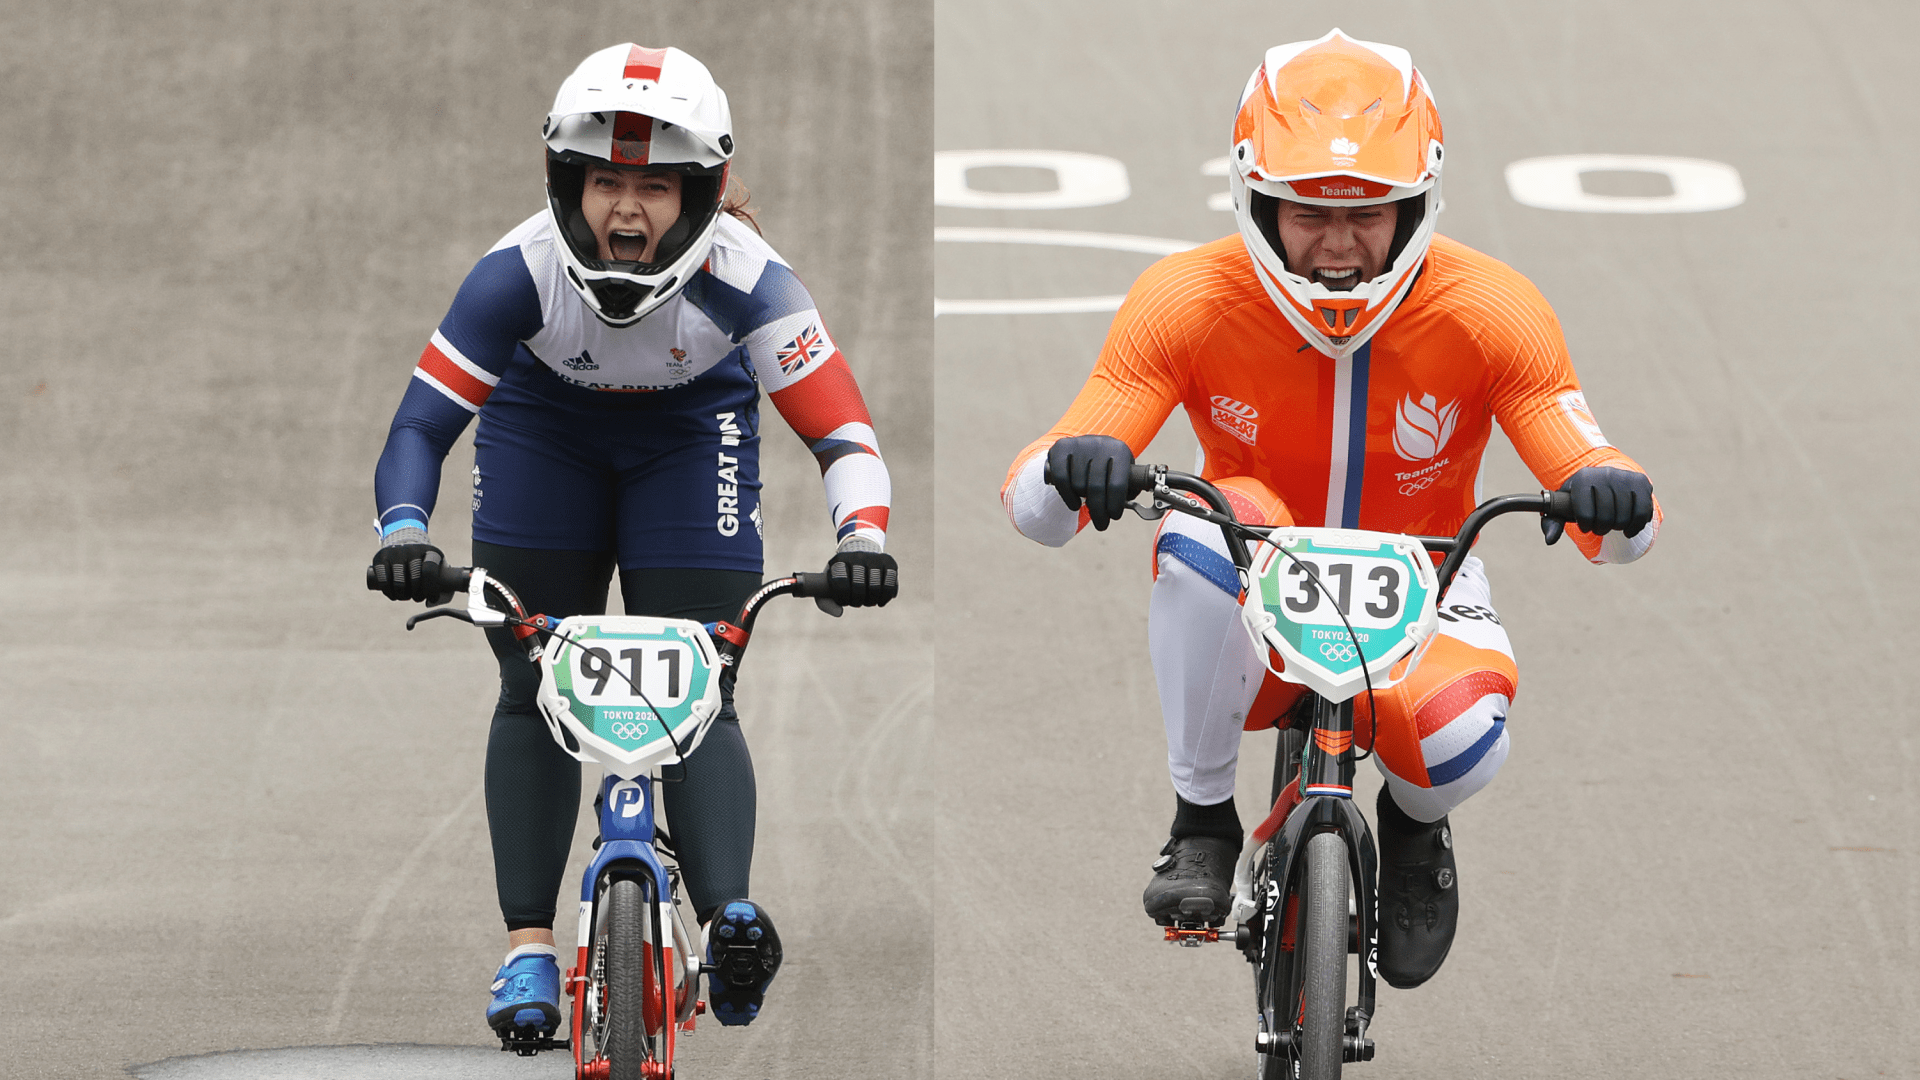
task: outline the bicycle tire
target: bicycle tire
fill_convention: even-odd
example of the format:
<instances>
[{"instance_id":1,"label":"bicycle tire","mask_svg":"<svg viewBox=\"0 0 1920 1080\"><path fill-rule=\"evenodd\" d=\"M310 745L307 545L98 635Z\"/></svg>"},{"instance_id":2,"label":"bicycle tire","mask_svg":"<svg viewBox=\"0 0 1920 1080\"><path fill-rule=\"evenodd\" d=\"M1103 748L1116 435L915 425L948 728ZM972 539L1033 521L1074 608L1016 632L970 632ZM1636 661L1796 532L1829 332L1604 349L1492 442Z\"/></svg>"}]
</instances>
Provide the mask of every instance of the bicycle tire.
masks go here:
<instances>
[{"instance_id":1,"label":"bicycle tire","mask_svg":"<svg viewBox=\"0 0 1920 1080\"><path fill-rule=\"evenodd\" d=\"M1300 1080L1339 1080L1344 1056L1347 963L1349 938L1349 856L1342 836L1325 831L1312 837L1307 844L1304 877L1302 884L1298 960L1301 971L1300 986L1299 1029L1295 1038Z\"/></svg>"},{"instance_id":2,"label":"bicycle tire","mask_svg":"<svg viewBox=\"0 0 1920 1080\"><path fill-rule=\"evenodd\" d=\"M608 1064L608 1080L643 1080L644 1065L652 1056L645 1025L644 1002L645 926L648 910L640 883L631 879L614 879L606 893L606 983L607 1043L604 1049Z\"/></svg>"}]
</instances>

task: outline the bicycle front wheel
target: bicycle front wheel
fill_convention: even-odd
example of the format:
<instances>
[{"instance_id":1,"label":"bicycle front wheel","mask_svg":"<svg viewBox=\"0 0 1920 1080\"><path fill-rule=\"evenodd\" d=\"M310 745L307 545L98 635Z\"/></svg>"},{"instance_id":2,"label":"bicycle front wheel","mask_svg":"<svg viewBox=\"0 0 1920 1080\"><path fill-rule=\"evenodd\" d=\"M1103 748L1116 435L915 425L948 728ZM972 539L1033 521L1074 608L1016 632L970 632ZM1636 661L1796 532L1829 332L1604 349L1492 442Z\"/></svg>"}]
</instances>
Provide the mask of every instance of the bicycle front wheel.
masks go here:
<instances>
[{"instance_id":1,"label":"bicycle front wheel","mask_svg":"<svg viewBox=\"0 0 1920 1080\"><path fill-rule=\"evenodd\" d=\"M1300 1000L1295 1044L1301 1080L1337 1080L1341 1073L1345 1030L1345 1005L1349 926L1349 870L1346 846L1340 834L1325 832L1313 836L1307 845L1299 924Z\"/></svg>"},{"instance_id":2,"label":"bicycle front wheel","mask_svg":"<svg viewBox=\"0 0 1920 1080\"><path fill-rule=\"evenodd\" d=\"M605 933L605 1051L609 1080L643 1080L644 1065L652 1055L646 1027L646 932L647 906L640 883L630 879L616 879L611 883L606 896Z\"/></svg>"}]
</instances>

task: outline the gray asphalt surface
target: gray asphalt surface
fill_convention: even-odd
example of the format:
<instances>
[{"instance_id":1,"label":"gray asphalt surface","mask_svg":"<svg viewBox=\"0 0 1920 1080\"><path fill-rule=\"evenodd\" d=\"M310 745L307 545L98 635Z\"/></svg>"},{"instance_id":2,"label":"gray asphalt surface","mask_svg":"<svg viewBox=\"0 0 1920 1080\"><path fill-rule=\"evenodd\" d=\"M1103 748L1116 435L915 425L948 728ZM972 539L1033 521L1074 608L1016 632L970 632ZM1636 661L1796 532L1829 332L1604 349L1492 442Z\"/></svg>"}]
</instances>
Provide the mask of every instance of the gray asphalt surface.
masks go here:
<instances>
[{"instance_id":1,"label":"gray asphalt surface","mask_svg":"<svg viewBox=\"0 0 1920 1080\"><path fill-rule=\"evenodd\" d=\"M481 761L496 682L484 642L453 622L403 633L404 608L364 592L373 466L412 365L470 266L504 233L543 205L539 125L561 80L588 52L623 40L679 45L706 61L733 101L739 157L768 237L808 283L858 374L896 478L931 468L929 98L931 9L883 2L535 5L506 3L10 3L1 15L0 316L0 591L12 631L0 648L0 964L10 990L0 1073L10 1077L182 1076L571 1075L561 1054L521 1063L484 1050L486 987L503 949L480 794ZM795 601L765 615L739 696L758 770L761 814L754 890L778 916L788 958L762 1021L744 1032L706 1023L684 1047L683 1076L927 1076L931 1070L931 502L925 484L899 483L892 522L906 590L896 605L834 621ZM833 547L814 462L767 409L768 570L818 569ZM465 562L468 443L450 457L435 537ZM576 868L586 856L590 818L576 836Z\"/></svg>"},{"instance_id":2,"label":"gray asphalt surface","mask_svg":"<svg viewBox=\"0 0 1920 1080\"><path fill-rule=\"evenodd\" d=\"M1132 197L1110 206L1056 210L937 209L937 225L1084 230L1205 241L1234 230L1201 163L1225 152L1237 94L1268 45L1344 30L1408 47L1433 86L1449 135L1443 231L1526 272L1558 309L1591 402L1609 437L1649 469L1667 512L1660 544L1638 565L1594 569L1567 547L1543 549L1528 522L1499 522L1481 545L1523 672L1503 774L1455 814L1464 910L1451 960L1424 989L1381 992L1369 1077L1910 1077L1920 1070L1920 879L1912 670L1919 591L1902 547L1920 511L1908 464L1920 450L1910 295L1920 282L1913 201L1889 185L1920 167L1910 135L1920 120L1907 56L1920 16L1897 5L1385 3L1308 15L1299 5L941 1L936 20L938 150L1051 149L1110 155L1129 169ZM937 326L940 552L937 1074L1214 1080L1250 1075L1254 1026L1248 967L1227 947L1185 951L1160 944L1138 901L1174 805L1144 637L1151 527L1134 519L1053 552L1018 537L994 497L1012 455L1055 422L1092 366L1108 315L941 316ZM1713 214L1603 215L1528 209L1509 197L1501 170L1521 158L1567 153L1662 154L1728 162L1745 178L1746 204ZM942 300L1121 293L1151 256L1013 245L938 244L936 290ZM1249 737L1242 759L1240 814L1251 823L1268 781L1271 741ZM1504 444L1486 469L1486 493L1537 487ZM1188 468L1193 439L1176 416L1149 455ZM1039 190L1035 173L979 171L976 188ZM1368 810L1378 775L1362 767Z\"/></svg>"}]
</instances>

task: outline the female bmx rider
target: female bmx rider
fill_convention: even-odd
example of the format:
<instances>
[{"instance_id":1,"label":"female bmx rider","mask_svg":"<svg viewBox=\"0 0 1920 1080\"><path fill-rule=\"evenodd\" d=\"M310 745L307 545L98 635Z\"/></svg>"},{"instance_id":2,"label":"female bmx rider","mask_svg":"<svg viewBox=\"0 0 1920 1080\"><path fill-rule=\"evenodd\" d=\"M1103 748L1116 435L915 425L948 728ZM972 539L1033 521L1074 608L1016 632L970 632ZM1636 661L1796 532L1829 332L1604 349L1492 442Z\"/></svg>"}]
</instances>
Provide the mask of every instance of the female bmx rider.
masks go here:
<instances>
[{"instance_id":1,"label":"female bmx rider","mask_svg":"<svg viewBox=\"0 0 1920 1080\"><path fill-rule=\"evenodd\" d=\"M763 574L757 401L761 387L819 460L839 546L827 569L843 605L883 605L897 593L895 561L883 552L891 487L861 394L805 288L760 235L728 173L734 147L727 98L701 63L682 51L622 44L592 54L564 82L545 124L548 206L501 239L471 271L416 365L374 476L381 543L373 569L392 600L433 600L430 567L443 559L426 535L444 456L472 416L479 416L472 490L474 560L512 585L530 609L557 616L602 612L616 565L627 613L713 621L732 618ZM553 743L535 705L538 673L506 630L488 630L503 683L490 734L484 778L498 892L510 949L495 981L487 1021L497 1032L551 1031L560 1023L558 963L552 928L580 794L579 764ZM756 810L752 764L730 699L678 782L663 789L688 897L707 932L709 961L722 967L709 998L721 1024L749 1024L781 960L778 939L766 911L747 897Z\"/></svg>"}]
</instances>

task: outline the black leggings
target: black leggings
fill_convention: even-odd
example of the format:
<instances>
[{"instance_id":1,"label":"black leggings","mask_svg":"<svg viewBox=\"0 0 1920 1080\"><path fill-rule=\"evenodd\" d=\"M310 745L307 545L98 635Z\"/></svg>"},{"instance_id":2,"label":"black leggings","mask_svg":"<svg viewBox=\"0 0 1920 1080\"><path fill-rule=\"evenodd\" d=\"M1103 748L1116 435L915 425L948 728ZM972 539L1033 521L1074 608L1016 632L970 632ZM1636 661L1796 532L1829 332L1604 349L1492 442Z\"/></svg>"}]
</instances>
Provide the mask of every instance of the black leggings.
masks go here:
<instances>
[{"instance_id":1,"label":"black leggings","mask_svg":"<svg viewBox=\"0 0 1920 1080\"><path fill-rule=\"evenodd\" d=\"M579 808L581 765L554 743L535 703L539 672L509 630L486 631L500 667L502 690L492 721L485 768L485 791L499 902L508 930L551 928ZM684 781L660 785L687 897L703 923L722 902L747 896L754 834L756 797L751 757L729 698L696 752L687 757ZM511 587L530 611L559 617L604 613L614 564L610 553L536 550L473 541L474 561ZM626 614L730 622L762 578L750 572L700 569L634 569L620 573Z\"/></svg>"}]
</instances>

